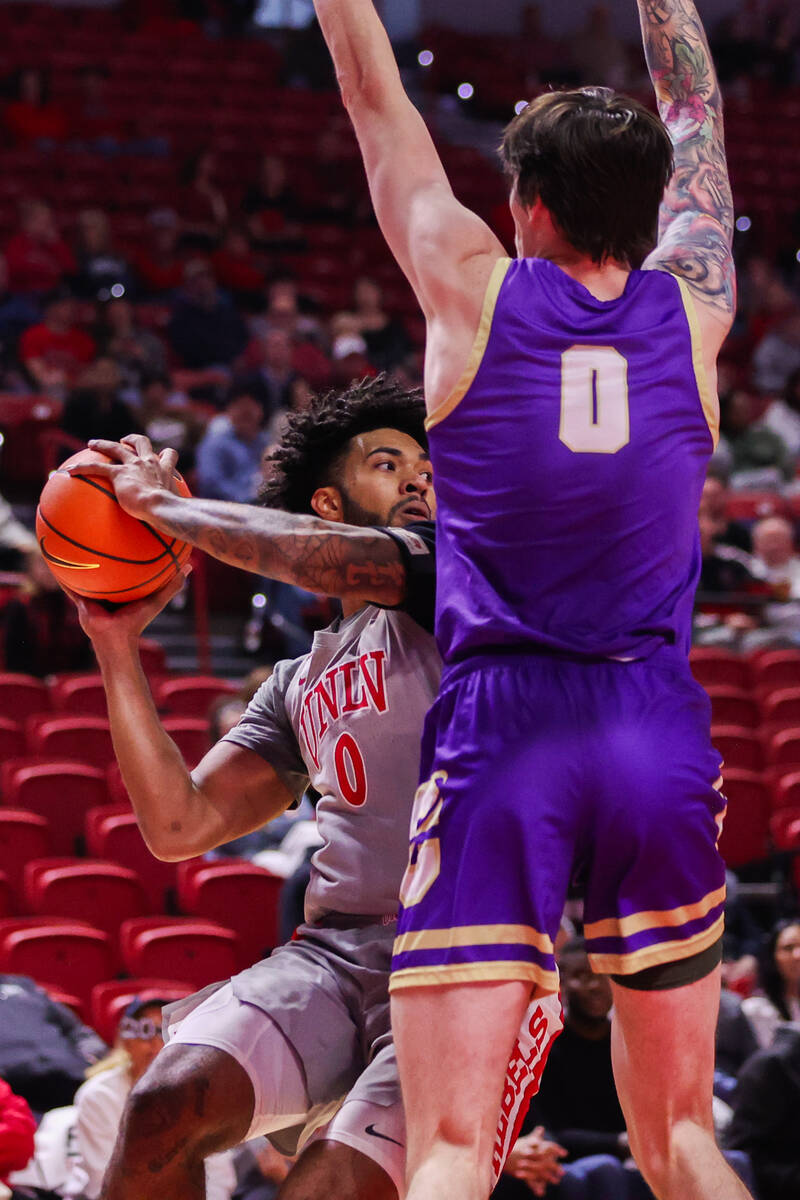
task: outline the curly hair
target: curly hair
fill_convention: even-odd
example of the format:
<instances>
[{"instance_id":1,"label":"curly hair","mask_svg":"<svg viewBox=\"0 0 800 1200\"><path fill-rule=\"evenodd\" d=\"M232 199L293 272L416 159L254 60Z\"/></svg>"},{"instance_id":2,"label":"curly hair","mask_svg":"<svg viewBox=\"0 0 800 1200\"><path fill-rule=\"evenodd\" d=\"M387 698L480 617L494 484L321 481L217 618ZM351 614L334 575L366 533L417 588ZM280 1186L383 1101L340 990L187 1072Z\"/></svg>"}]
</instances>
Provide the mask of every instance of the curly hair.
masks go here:
<instances>
[{"instance_id":1,"label":"curly hair","mask_svg":"<svg viewBox=\"0 0 800 1200\"><path fill-rule=\"evenodd\" d=\"M305 513L311 510L311 498L319 487L337 482L339 469L352 439L366 432L381 428L391 428L407 434L427 449L424 403L420 389L406 390L384 375L357 382L344 391L314 397L308 409L288 414L286 429L278 444L266 462L267 471L265 483L259 495L259 502L266 507L279 508L295 513Z\"/></svg>"}]
</instances>

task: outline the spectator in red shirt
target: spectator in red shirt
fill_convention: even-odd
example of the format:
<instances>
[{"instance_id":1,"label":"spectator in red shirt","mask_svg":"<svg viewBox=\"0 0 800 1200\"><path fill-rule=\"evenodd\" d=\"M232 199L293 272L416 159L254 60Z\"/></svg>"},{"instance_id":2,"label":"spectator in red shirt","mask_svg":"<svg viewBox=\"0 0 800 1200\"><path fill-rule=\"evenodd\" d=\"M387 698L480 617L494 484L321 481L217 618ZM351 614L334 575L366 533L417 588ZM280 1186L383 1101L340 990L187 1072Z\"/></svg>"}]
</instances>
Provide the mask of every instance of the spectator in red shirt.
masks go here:
<instances>
[{"instance_id":1,"label":"spectator in red shirt","mask_svg":"<svg viewBox=\"0 0 800 1200\"><path fill-rule=\"evenodd\" d=\"M26 67L19 70L15 76L13 90L16 97L6 107L4 115L5 125L18 145L28 145L43 141L63 141L67 136L68 122L62 109L50 102L48 76L38 68Z\"/></svg>"},{"instance_id":2,"label":"spectator in red shirt","mask_svg":"<svg viewBox=\"0 0 800 1200\"><path fill-rule=\"evenodd\" d=\"M53 295L45 306L43 321L26 329L19 340L19 356L34 384L43 391L61 397L77 377L82 368L94 358L96 349L93 339L76 325L76 303L69 293L60 292Z\"/></svg>"},{"instance_id":3,"label":"spectator in red shirt","mask_svg":"<svg viewBox=\"0 0 800 1200\"><path fill-rule=\"evenodd\" d=\"M222 245L212 256L212 263L217 280L234 298L243 307L252 310L261 303L266 282L265 271L254 254L247 234L242 229L230 228L227 233Z\"/></svg>"},{"instance_id":4,"label":"spectator in red shirt","mask_svg":"<svg viewBox=\"0 0 800 1200\"><path fill-rule=\"evenodd\" d=\"M176 290L181 287L183 281L184 259L177 250L181 234L180 222L176 213L167 207L151 211L148 217L148 228L149 242L136 250L134 261L140 284L146 293L153 296Z\"/></svg>"},{"instance_id":5,"label":"spectator in red shirt","mask_svg":"<svg viewBox=\"0 0 800 1200\"><path fill-rule=\"evenodd\" d=\"M217 179L217 156L207 149L188 161L183 170L183 190L180 202L180 214L183 220L185 240L195 249L210 250L216 246L228 222L230 211Z\"/></svg>"},{"instance_id":6,"label":"spectator in red shirt","mask_svg":"<svg viewBox=\"0 0 800 1200\"><path fill-rule=\"evenodd\" d=\"M20 230L11 237L6 249L10 293L40 298L59 287L66 276L73 274L76 269L76 262L71 251L59 234L50 205L41 200L31 198L20 205Z\"/></svg>"},{"instance_id":7,"label":"spectator in red shirt","mask_svg":"<svg viewBox=\"0 0 800 1200\"><path fill-rule=\"evenodd\" d=\"M34 1135L36 1124L27 1101L14 1093L10 1087L4 1080L0 1079L0 1182L7 1183L9 1174L13 1171L24 1169L34 1152Z\"/></svg>"}]
</instances>

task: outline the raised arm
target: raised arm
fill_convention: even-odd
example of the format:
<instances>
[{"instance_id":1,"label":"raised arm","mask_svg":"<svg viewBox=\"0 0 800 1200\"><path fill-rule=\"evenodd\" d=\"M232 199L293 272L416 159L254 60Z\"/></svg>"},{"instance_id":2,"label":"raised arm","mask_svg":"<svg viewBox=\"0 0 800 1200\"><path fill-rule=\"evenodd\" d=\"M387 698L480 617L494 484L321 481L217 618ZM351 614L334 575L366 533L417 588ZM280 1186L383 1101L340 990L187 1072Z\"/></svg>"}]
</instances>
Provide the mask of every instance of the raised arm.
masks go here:
<instances>
[{"instance_id":1,"label":"raised arm","mask_svg":"<svg viewBox=\"0 0 800 1200\"><path fill-rule=\"evenodd\" d=\"M693 291L704 327L719 345L730 327L735 310L735 275L732 255L733 207L725 154L721 93L705 33L693 0L638 0L646 59L656 94L659 110L675 147L675 171L661 207L658 246L645 265L668 271L685 279Z\"/></svg>"},{"instance_id":2,"label":"raised arm","mask_svg":"<svg viewBox=\"0 0 800 1200\"><path fill-rule=\"evenodd\" d=\"M410 282L427 318L434 318L466 289L476 288L478 310L493 262L504 254L503 247L485 223L456 199L425 123L403 88L391 44L371 0L314 0L320 25L332 56L342 96L361 149L377 219L394 256ZM490 260L487 265L474 262L484 256Z\"/></svg>"}]
</instances>

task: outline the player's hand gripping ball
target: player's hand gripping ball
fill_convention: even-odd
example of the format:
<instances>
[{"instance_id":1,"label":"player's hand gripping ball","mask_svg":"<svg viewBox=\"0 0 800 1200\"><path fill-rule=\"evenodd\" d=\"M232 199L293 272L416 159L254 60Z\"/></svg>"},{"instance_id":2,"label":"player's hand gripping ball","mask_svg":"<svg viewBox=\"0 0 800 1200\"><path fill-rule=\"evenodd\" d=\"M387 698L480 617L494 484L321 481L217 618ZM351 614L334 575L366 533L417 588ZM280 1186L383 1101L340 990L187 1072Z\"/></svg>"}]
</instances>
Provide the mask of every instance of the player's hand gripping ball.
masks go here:
<instances>
[{"instance_id":1,"label":"player's hand gripping ball","mask_svg":"<svg viewBox=\"0 0 800 1200\"><path fill-rule=\"evenodd\" d=\"M70 590L90 599L124 603L141 599L167 584L189 558L192 546L160 532L124 511L117 501L110 480L91 475L91 463L108 463L112 460L100 452L85 449L66 460L52 475L42 491L36 516L36 532L41 552L58 581ZM187 498L191 493L180 475L175 472L175 491ZM70 475L66 468L86 463L86 474Z\"/></svg>"}]
</instances>

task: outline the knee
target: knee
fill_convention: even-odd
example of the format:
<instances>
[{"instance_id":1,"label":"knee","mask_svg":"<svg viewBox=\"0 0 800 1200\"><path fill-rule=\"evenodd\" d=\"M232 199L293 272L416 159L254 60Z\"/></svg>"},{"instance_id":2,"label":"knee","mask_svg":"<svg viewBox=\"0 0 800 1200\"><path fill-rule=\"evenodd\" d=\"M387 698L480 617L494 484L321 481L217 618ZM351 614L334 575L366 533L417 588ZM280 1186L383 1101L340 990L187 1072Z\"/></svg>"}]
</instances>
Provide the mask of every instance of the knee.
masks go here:
<instances>
[{"instance_id":1,"label":"knee","mask_svg":"<svg viewBox=\"0 0 800 1200\"><path fill-rule=\"evenodd\" d=\"M182 1153L204 1157L237 1143L247 1131L252 1115L252 1089L246 1077L246 1089L242 1088L238 1073L244 1076L242 1069L226 1054L206 1047L176 1046L164 1049L129 1093L123 1122L122 1141L129 1148L170 1144L180 1144Z\"/></svg>"},{"instance_id":2,"label":"knee","mask_svg":"<svg viewBox=\"0 0 800 1200\"><path fill-rule=\"evenodd\" d=\"M687 1117L673 1122L662 1138L648 1136L631 1143L636 1163L653 1191L658 1195L671 1195L673 1181L690 1177L694 1165L707 1156L709 1145L714 1143L713 1125L698 1119Z\"/></svg>"}]
</instances>

